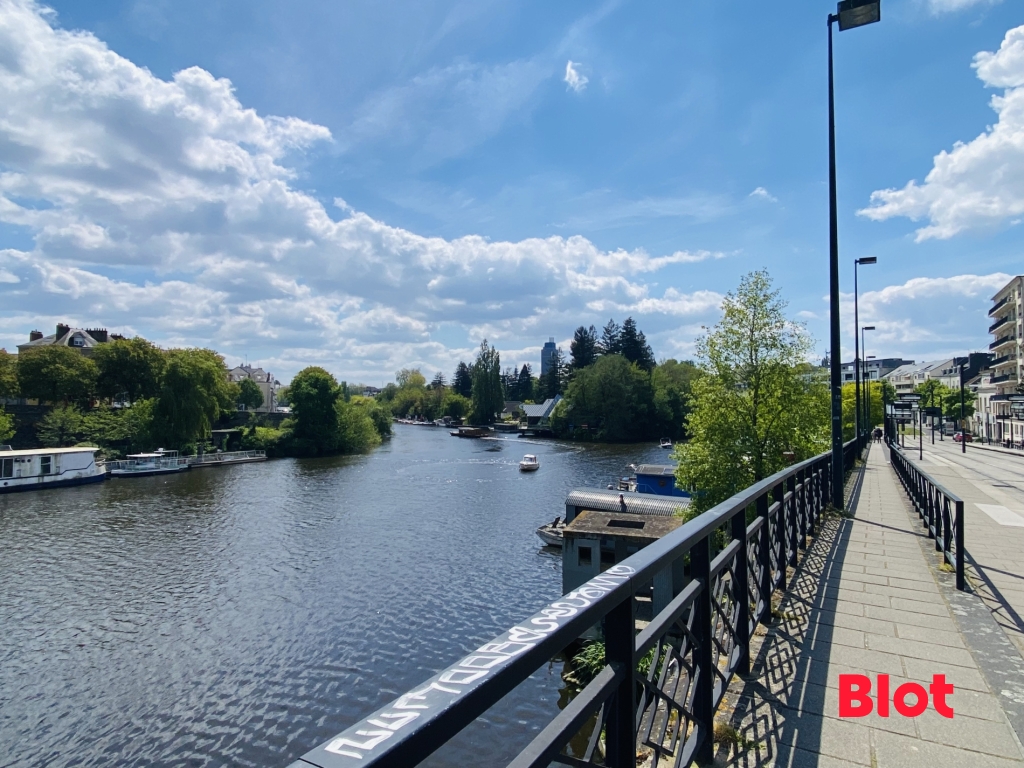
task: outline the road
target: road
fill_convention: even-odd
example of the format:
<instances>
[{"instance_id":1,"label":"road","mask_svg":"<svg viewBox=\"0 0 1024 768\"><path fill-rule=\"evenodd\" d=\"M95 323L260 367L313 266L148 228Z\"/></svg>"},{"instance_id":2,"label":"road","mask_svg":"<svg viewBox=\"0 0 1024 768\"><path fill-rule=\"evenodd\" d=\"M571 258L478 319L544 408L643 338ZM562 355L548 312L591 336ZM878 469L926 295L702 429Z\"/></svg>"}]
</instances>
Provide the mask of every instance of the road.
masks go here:
<instances>
[{"instance_id":1,"label":"road","mask_svg":"<svg viewBox=\"0 0 1024 768\"><path fill-rule=\"evenodd\" d=\"M965 540L967 552L973 561L975 574L974 584L1007 634L1024 656L1024 457L983 450L968 444L966 453L961 453L961 446L949 438L932 444L926 432L922 468L965 502ZM918 441L907 439L906 451L911 460L918 461Z\"/></svg>"}]
</instances>

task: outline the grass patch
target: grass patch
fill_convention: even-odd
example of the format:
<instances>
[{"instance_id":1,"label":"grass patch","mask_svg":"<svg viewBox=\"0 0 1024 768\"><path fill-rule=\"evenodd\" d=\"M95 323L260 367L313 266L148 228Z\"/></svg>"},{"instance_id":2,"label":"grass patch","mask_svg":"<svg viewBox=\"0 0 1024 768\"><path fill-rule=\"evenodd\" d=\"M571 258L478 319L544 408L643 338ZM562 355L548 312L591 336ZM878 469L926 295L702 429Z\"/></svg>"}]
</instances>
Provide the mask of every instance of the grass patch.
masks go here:
<instances>
[{"instance_id":1,"label":"grass patch","mask_svg":"<svg viewBox=\"0 0 1024 768\"><path fill-rule=\"evenodd\" d=\"M719 745L732 747L739 751L746 751L758 745L759 742L746 738L734 727L730 723L716 722L714 725L714 732L713 739L715 744Z\"/></svg>"}]
</instances>

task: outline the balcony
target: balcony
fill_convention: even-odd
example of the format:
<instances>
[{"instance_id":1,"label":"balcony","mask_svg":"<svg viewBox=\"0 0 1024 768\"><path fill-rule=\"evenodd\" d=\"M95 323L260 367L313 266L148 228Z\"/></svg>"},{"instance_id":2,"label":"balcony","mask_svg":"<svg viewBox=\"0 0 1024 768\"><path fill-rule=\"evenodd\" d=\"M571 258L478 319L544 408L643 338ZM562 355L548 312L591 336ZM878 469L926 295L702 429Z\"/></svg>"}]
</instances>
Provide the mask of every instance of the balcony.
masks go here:
<instances>
[{"instance_id":1,"label":"balcony","mask_svg":"<svg viewBox=\"0 0 1024 768\"><path fill-rule=\"evenodd\" d=\"M1005 316L998 320L988 328L988 332L992 333L1005 324L1010 320L1009 316Z\"/></svg>"},{"instance_id":2,"label":"balcony","mask_svg":"<svg viewBox=\"0 0 1024 768\"><path fill-rule=\"evenodd\" d=\"M1005 297L994 305L988 312L989 316L993 315L1006 305L1009 301L1012 295L1010 294Z\"/></svg>"},{"instance_id":3,"label":"balcony","mask_svg":"<svg viewBox=\"0 0 1024 768\"><path fill-rule=\"evenodd\" d=\"M996 368L1008 364L1016 364L1016 358L1012 356L1008 355L1004 355L993 360L989 365L990 368Z\"/></svg>"},{"instance_id":4,"label":"balcony","mask_svg":"<svg viewBox=\"0 0 1024 768\"><path fill-rule=\"evenodd\" d=\"M989 350L995 349L1006 344L1015 340L1015 336L1011 335L1001 337L994 342L989 345Z\"/></svg>"},{"instance_id":5,"label":"balcony","mask_svg":"<svg viewBox=\"0 0 1024 768\"><path fill-rule=\"evenodd\" d=\"M1016 381L1016 375L1006 374L1005 375L995 376L990 379L990 384L997 384L1005 382L1012 380Z\"/></svg>"}]
</instances>

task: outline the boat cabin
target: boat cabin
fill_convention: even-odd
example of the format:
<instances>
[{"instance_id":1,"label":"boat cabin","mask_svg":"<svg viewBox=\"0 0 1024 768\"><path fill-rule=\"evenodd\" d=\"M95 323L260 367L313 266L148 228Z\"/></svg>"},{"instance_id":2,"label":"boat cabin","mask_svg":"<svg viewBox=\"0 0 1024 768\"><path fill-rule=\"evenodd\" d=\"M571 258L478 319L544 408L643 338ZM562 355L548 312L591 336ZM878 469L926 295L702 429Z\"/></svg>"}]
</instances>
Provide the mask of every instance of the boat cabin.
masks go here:
<instances>
[{"instance_id":1,"label":"boat cabin","mask_svg":"<svg viewBox=\"0 0 1024 768\"><path fill-rule=\"evenodd\" d=\"M96 464L95 454L98 449L93 447L71 447L0 451L0 493L14 491L73 485L102 480L104 476Z\"/></svg>"}]
</instances>

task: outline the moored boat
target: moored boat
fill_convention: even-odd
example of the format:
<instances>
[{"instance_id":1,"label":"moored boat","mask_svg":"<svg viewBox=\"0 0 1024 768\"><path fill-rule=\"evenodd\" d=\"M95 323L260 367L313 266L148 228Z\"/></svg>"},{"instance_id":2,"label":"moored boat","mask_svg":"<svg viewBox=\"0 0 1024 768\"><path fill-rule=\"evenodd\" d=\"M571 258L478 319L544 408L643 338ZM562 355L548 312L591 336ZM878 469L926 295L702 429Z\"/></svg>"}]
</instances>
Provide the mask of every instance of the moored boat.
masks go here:
<instances>
[{"instance_id":1,"label":"moored boat","mask_svg":"<svg viewBox=\"0 0 1024 768\"><path fill-rule=\"evenodd\" d=\"M670 438L665 437L660 440L660 447L664 449L672 448L673 446L672 442Z\"/></svg>"},{"instance_id":2,"label":"moored boat","mask_svg":"<svg viewBox=\"0 0 1024 768\"><path fill-rule=\"evenodd\" d=\"M108 462L107 466L110 477L139 477L156 475L171 474L189 470L191 466L188 459L179 456L177 451L159 449L155 452L132 454L127 456L125 460Z\"/></svg>"},{"instance_id":3,"label":"moored boat","mask_svg":"<svg viewBox=\"0 0 1024 768\"><path fill-rule=\"evenodd\" d=\"M540 526L536 532L539 538L543 541L545 546L549 546L561 548L563 544L563 533L565 524L561 517L556 517L553 522Z\"/></svg>"},{"instance_id":4,"label":"moored boat","mask_svg":"<svg viewBox=\"0 0 1024 768\"><path fill-rule=\"evenodd\" d=\"M519 469L523 472L530 472L538 470L540 467L539 461L536 455L530 454L526 454L523 459L519 463Z\"/></svg>"},{"instance_id":5,"label":"moored boat","mask_svg":"<svg viewBox=\"0 0 1024 768\"><path fill-rule=\"evenodd\" d=\"M71 448L46 448L26 450L0 450L0 493L6 493L78 485L102 481L107 476L95 460L95 452L99 449L92 447L75 447Z\"/></svg>"},{"instance_id":6,"label":"moored boat","mask_svg":"<svg viewBox=\"0 0 1024 768\"><path fill-rule=\"evenodd\" d=\"M480 438L490 434L490 430L484 427L464 427L458 427L456 431L451 431L449 435L464 438Z\"/></svg>"}]
</instances>

